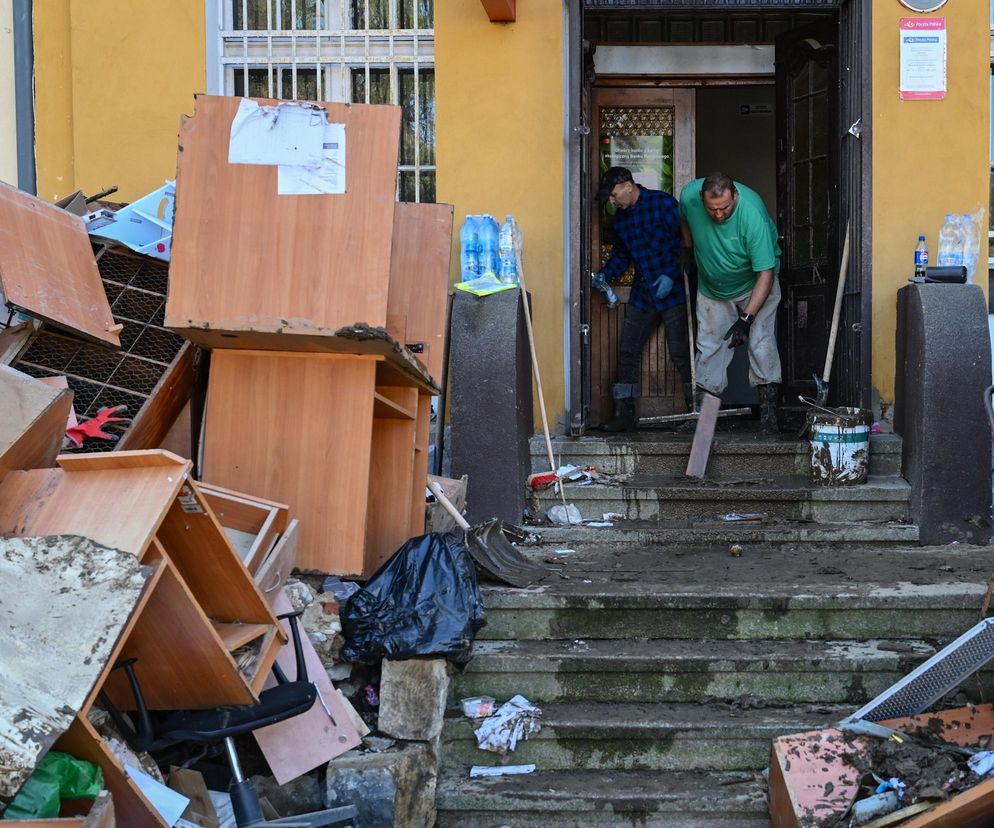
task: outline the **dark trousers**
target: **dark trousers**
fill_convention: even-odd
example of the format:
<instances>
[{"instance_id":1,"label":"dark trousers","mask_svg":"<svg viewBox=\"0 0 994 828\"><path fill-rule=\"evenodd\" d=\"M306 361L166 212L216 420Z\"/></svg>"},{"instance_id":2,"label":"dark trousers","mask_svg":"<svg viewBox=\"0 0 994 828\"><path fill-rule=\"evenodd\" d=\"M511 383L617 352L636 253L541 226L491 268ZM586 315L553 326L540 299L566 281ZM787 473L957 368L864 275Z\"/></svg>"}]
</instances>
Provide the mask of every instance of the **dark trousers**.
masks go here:
<instances>
[{"instance_id":1,"label":"dark trousers","mask_svg":"<svg viewBox=\"0 0 994 828\"><path fill-rule=\"evenodd\" d=\"M691 383L691 373L687 310L685 303L659 312L653 308L641 309L628 305L619 343L617 384L636 386L639 380L642 353L645 343L661 322L664 326L669 355L684 383ZM616 398L636 395L633 390L627 394L615 393Z\"/></svg>"}]
</instances>

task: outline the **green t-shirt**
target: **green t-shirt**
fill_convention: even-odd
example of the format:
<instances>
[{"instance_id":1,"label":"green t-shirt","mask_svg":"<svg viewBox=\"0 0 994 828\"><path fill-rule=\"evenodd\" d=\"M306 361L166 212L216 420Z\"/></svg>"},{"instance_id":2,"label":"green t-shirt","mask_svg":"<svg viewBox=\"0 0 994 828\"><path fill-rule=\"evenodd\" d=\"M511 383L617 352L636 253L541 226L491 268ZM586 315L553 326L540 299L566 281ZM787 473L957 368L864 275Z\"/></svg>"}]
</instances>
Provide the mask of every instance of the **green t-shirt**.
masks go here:
<instances>
[{"instance_id":1,"label":"green t-shirt","mask_svg":"<svg viewBox=\"0 0 994 828\"><path fill-rule=\"evenodd\" d=\"M680 214L690 227L698 269L700 293L713 299L730 300L750 292L757 281L756 272L774 268L775 277L779 275L781 254L776 226L770 217L760 196L753 190L737 182L738 203L730 218L723 225L713 221L705 210L701 196L702 179L697 179L684 186L680 198Z\"/></svg>"}]
</instances>

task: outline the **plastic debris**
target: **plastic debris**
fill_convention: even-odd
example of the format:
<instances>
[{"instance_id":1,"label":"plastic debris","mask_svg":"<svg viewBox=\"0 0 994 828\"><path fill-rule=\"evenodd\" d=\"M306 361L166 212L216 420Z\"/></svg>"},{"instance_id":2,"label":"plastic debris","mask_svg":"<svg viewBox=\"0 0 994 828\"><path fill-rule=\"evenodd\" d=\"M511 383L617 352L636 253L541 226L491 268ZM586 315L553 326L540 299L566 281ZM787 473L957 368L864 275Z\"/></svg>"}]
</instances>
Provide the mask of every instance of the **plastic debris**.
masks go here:
<instances>
[{"instance_id":1,"label":"plastic debris","mask_svg":"<svg viewBox=\"0 0 994 828\"><path fill-rule=\"evenodd\" d=\"M575 549L567 548L562 549L556 549L555 552L556 555L569 555L577 553Z\"/></svg>"},{"instance_id":2,"label":"plastic debris","mask_svg":"<svg viewBox=\"0 0 994 828\"><path fill-rule=\"evenodd\" d=\"M979 776L986 776L994 771L994 749L977 753L968 760L968 764L971 770Z\"/></svg>"},{"instance_id":3,"label":"plastic debris","mask_svg":"<svg viewBox=\"0 0 994 828\"><path fill-rule=\"evenodd\" d=\"M475 766L471 767L470 774L470 778L529 774L534 772L537 767L533 764L528 764L524 765L484 766Z\"/></svg>"},{"instance_id":4,"label":"plastic debris","mask_svg":"<svg viewBox=\"0 0 994 828\"><path fill-rule=\"evenodd\" d=\"M371 684L367 684L362 688L363 698L367 705L371 707L378 707L379 703L379 697L376 688Z\"/></svg>"},{"instance_id":5,"label":"plastic debris","mask_svg":"<svg viewBox=\"0 0 994 828\"><path fill-rule=\"evenodd\" d=\"M759 522L764 520L769 516L765 513L729 513L721 516L721 520L729 522Z\"/></svg>"},{"instance_id":6,"label":"plastic debris","mask_svg":"<svg viewBox=\"0 0 994 828\"><path fill-rule=\"evenodd\" d=\"M573 504L562 505L558 504L549 508L546 512L546 517L552 524L559 525L579 525L584 521L578 508Z\"/></svg>"},{"instance_id":7,"label":"plastic debris","mask_svg":"<svg viewBox=\"0 0 994 828\"><path fill-rule=\"evenodd\" d=\"M542 711L522 696L516 695L485 720L475 732L479 748L504 755L515 750L517 743L540 731Z\"/></svg>"},{"instance_id":8,"label":"plastic debris","mask_svg":"<svg viewBox=\"0 0 994 828\"><path fill-rule=\"evenodd\" d=\"M487 696L480 696L463 699L461 700L462 710L467 717L475 719L483 718L491 716L494 712L495 698Z\"/></svg>"},{"instance_id":9,"label":"plastic debris","mask_svg":"<svg viewBox=\"0 0 994 828\"><path fill-rule=\"evenodd\" d=\"M570 483L581 486L588 486L596 483L600 484L620 486L628 479L628 475L620 474L612 474L601 471L594 466L563 465L556 470L556 474L559 480L564 483Z\"/></svg>"},{"instance_id":10,"label":"plastic debris","mask_svg":"<svg viewBox=\"0 0 994 828\"><path fill-rule=\"evenodd\" d=\"M352 595L359 591L360 587L357 583L349 581L342 582L337 576L327 576L321 588L323 593L333 593L340 604L344 604Z\"/></svg>"},{"instance_id":11,"label":"plastic debris","mask_svg":"<svg viewBox=\"0 0 994 828\"><path fill-rule=\"evenodd\" d=\"M614 522L608 521L591 521L586 524L591 527L600 528L612 527Z\"/></svg>"}]
</instances>

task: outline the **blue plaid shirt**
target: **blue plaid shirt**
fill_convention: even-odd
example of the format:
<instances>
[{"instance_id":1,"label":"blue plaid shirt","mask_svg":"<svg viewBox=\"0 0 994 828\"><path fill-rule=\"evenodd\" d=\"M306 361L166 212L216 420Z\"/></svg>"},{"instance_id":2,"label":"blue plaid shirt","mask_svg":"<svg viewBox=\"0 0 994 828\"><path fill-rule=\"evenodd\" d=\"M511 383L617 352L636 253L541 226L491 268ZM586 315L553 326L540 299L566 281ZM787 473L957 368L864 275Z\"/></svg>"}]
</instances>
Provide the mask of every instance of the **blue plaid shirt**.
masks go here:
<instances>
[{"instance_id":1,"label":"blue plaid shirt","mask_svg":"<svg viewBox=\"0 0 994 828\"><path fill-rule=\"evenodd\" d=\"M680 228L679 205L676 199L663 191L647 189L639 185L640 197L629 209L618 209L614 216L613 229L615 240L611 254L601 273L608 282L613 282L624 274L630 263L634 263L635 277L628 302L635 307L644 310L654 307L658 312L685 303L686 297L680 267L682 243ZM654 282L661 273L669 276L674 282L672 291L662 299L655 298Z\"/></svg>"}]
</instances>

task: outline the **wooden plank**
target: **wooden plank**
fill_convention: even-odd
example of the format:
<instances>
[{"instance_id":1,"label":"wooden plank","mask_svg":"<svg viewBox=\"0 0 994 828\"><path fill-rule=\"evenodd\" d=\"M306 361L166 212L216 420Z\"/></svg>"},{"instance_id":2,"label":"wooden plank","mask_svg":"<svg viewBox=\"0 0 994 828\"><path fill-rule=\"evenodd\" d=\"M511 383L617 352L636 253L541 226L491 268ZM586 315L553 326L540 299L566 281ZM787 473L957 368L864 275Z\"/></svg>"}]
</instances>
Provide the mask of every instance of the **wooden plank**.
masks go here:
<instances>
[{"instance_id":1,"label":"wooden plank","mask_svg":"<svg viewBox=\"0 0 994 828\"><path fill-rule=\"evenodd\" d=\"M427 516L426 493L429 460L428 443L430 433L431 397L426 394L420 394L418 400L418 412L415 431L415 448L414 467L411 491L411 500L410 523L408 534L412 537L425 533Z\"/></svg>"},{"instance_id":2,"label":"wooden plank","mask_svg":"<svg viewBox=\"0 0 994 828\"><path fill-rule=\"evenodd\" d=\"M212 620L212 625L222 642L229 652L235 650L256 639L265 635L270 630L270 625L262 624L225 623Z\"/></svg>"},{"instance_id":3,"label":"wooden plank","mask_svg":"<svg viewBox=\"0 0 994 828\"><path fill-rule=\"evenodd\" d=\"M225 350L213 353L208 391L204 451L204 479L212 483L287 503L294 514L306 516L299 528L298 567L353 576L363 570L376 358Z\"/></svg>"},{"instance_id":4,"label":"wooden plank","mask_svg":"<svg viewBox=\"0 0 994 828\"><path fill-rule=\"evenodd\" d=\"M137 658L135 669L150 709L181 709L206 708L234 704L252 704L257 700L209 620L198 605L196 599L169 560L162 562L163 572L121 650L120 658ZM123 671L117 670L108 675L104 688L115 703L127 710L135 705Z\"/></svg>"},{"instance_id":5,"label":"wooden plank","mask_svg":"<svg viewBox=\"0 0 994 828\"><path fill-rule=\"evenodd\" d=\"M77 716L69 730L56 745L56 749L63 750L79 758L98 764L103 771L105 788L111 792L117 824L128 828L132 826L144 828L165 828L166 824L130 778L126 775L122 765L90 723L83 716ZM98 823L99 828L112 828L106 823ZM88 822L86 828L91 828Z\"/></svg>"},{"instance_id":6,"label":"wooden plank","mask_svg":"<svg viewBox=\"0 0 994 828\"><path fill-rule=\"evenodd\" d=\"M371 576L410 536L411 517L410 512L412 502L411 491L414 484L415 434L415 423L409 420L377 419L373 422L372 449L369 477L369 500L365 560L360 576L364 578Z\"/></svg>"},{"instance_id":7,"label":"wooden plank","mask_svg":"<svg viewBox=\"0 0 994 828\"><path fill-rule=\"evenodd\" d=\"M361 740L327 675L322 663L305 631L301 629L301 636L308 678L315 684L321 697L307 712L271 726L252 731L278 783L282 785L344 753L360 744ZM296 677L296 661L292 644L287 644L280 651L277 661L288 677ZM284 590L279 590L273 606L279 614L293 610ZM283 620L284 630L289 637L289 623Z\"/></svg>"},{"instance_id":8,"label":"wooden plank","mask_svg":"<svg viewBox=\"0 0 994 828\"><path fill-rule=\"evenodd\" d=\"M3 417L0 417L0 480L8 471L52 467L61 448L72 406L73 395L71 391L56 388L9 367L0 364L0 397L3 401Z\"/></svg>"},{"instance_id":9,"label":"wooden plank","mask_svg":"<svg viewBox=\"0 0 994 828\"><path fill-rule=\"evenodd\" d=\"M81 219L0 181L0 290L6 302L22 309L32 315L67 328L85 338L120 347L118 331L105 294L88 235Z\"/></svg>"},{"instance_id":10,"label":"wooden plank","mask_svg":"<svg viewBox=\"0 0 994 828\"><path fill-rule=\"evenodd\" d=\"M412 409L404 407L385 396L378 391L374 393L374 418L383 419L393 419L414 420L416 415Z\"/></svg>"},{"instance_id":11,"label":"wooden plank","mask_svg":"<svg viewBox=\"0 0 994 828\"><path fill-rule=\"evenodd\" d=\"M291 520L289 525L276 544L271 552L264 560L255 574L255 581L271 607L275 598L282 592L281 588L286 582L295 565L297 549L297 536L298 520Z\"/></svg>"},{"instance_id":12,"label":"wooden plank","mask_svg":"<svg viewBox=\"0 0 994 828\"><path fill-rule=\"evenodd\" d=\"M453 223L453 206L445 204L400 203L395 206L388 301L388 328L397 340L404 344L421 344L424 350L418 357L436 381L442 376L447 298L449 286ZM390 318L404 320L403 328L395 321L395 328L390 328Z\"/></svg>"},{"instance_id":13,"label":"wooden plank","mask_svg":"<svg viewBox=\"0 0 994 828\"><path fill-rule=\"evenodd\" d=\"M197 484L199 488L249 572L254 574L265 557L269 554L278 538L285 529L289 509L286 505L247 496L207 484Z\"/></svg>"},{"instance_id":14,"label":"wooden plank","mask_svg":"<svg viewBox=\"0 0 994 828\"><path fill-rule=\"evenodd\" d=\"M83 707L137 603L146 579L133 555L100 545L86 538L60 536L0 539L0 582L9 586L0 593L0 617L4 618L0 647L0 719L4 724L4 737L0 742L0 801L5 803L19 791L40 760Z\"/></svg>"},{"instance_id":15,"label":"wooden plank","mask_svg":"<svg viewBox=\"0 0 994 828\"><path fill-rule=\"evenodd\" d=\"M195 115L181 122L177 163L176 208L165 325L180 330L203 328L227 332L254 332L275 337L304 332L322 335L358 321L382 328L386 319L396 175L400 130L400 107L357 104L305 103L325 111L330 122L346 125L346 193L342 195L278 195L276 166L227 164L231 122L239 106L240 98L202 95L196 98ZM259 100L261 105L277 105L279 101ZM239 347L236 339L226 347Z\"/></svg>"},{"instance_id":16,"label":"wooden plank","mask_svg":"<svg viewBox=\"0 0 994 828\"><path fill-rule=\"evenodd\" d=\"M516 0L481 0L483 6L488 16L490 22L499 22L504 23L516 21Z\"/></svg>"},{"instance_id":17,"label":"wooden plank","mask_svg":"<svg viewBox=\"0 0 994 828\"><path fill-rule=\"evenodd\" d=\"M196 347L187 342L182 347L166 371L159 380L118 443L114 447L115 451L157 448L167 435L192 395L195 380L194 359L197 351ZM188 448L184 453L190 453Z\"/></svg>"},{"instance_id":18,"label":"wooden plank","mask_svg":"<svg viewBox=\"0 0 994 828\"><path fill-rule=\"evenodd\" d=\"M720 398L705 392L702 399L701 408L695 431L690 455L686 471L688 477L702 478L705 474L713 440L716 424L721 402Z\"/></svg>"},{"instance_id":19,"label":"wooden plank","mask_svg":"<svg viewBox=\"0 0 994 828\"><path fill-rule=\"evenodd\" d=\"M906 828L989 828L994 810L994 779L987 779L974 787L938 805L929 811L901 824Z\"/></svg>"}]
</instances>

